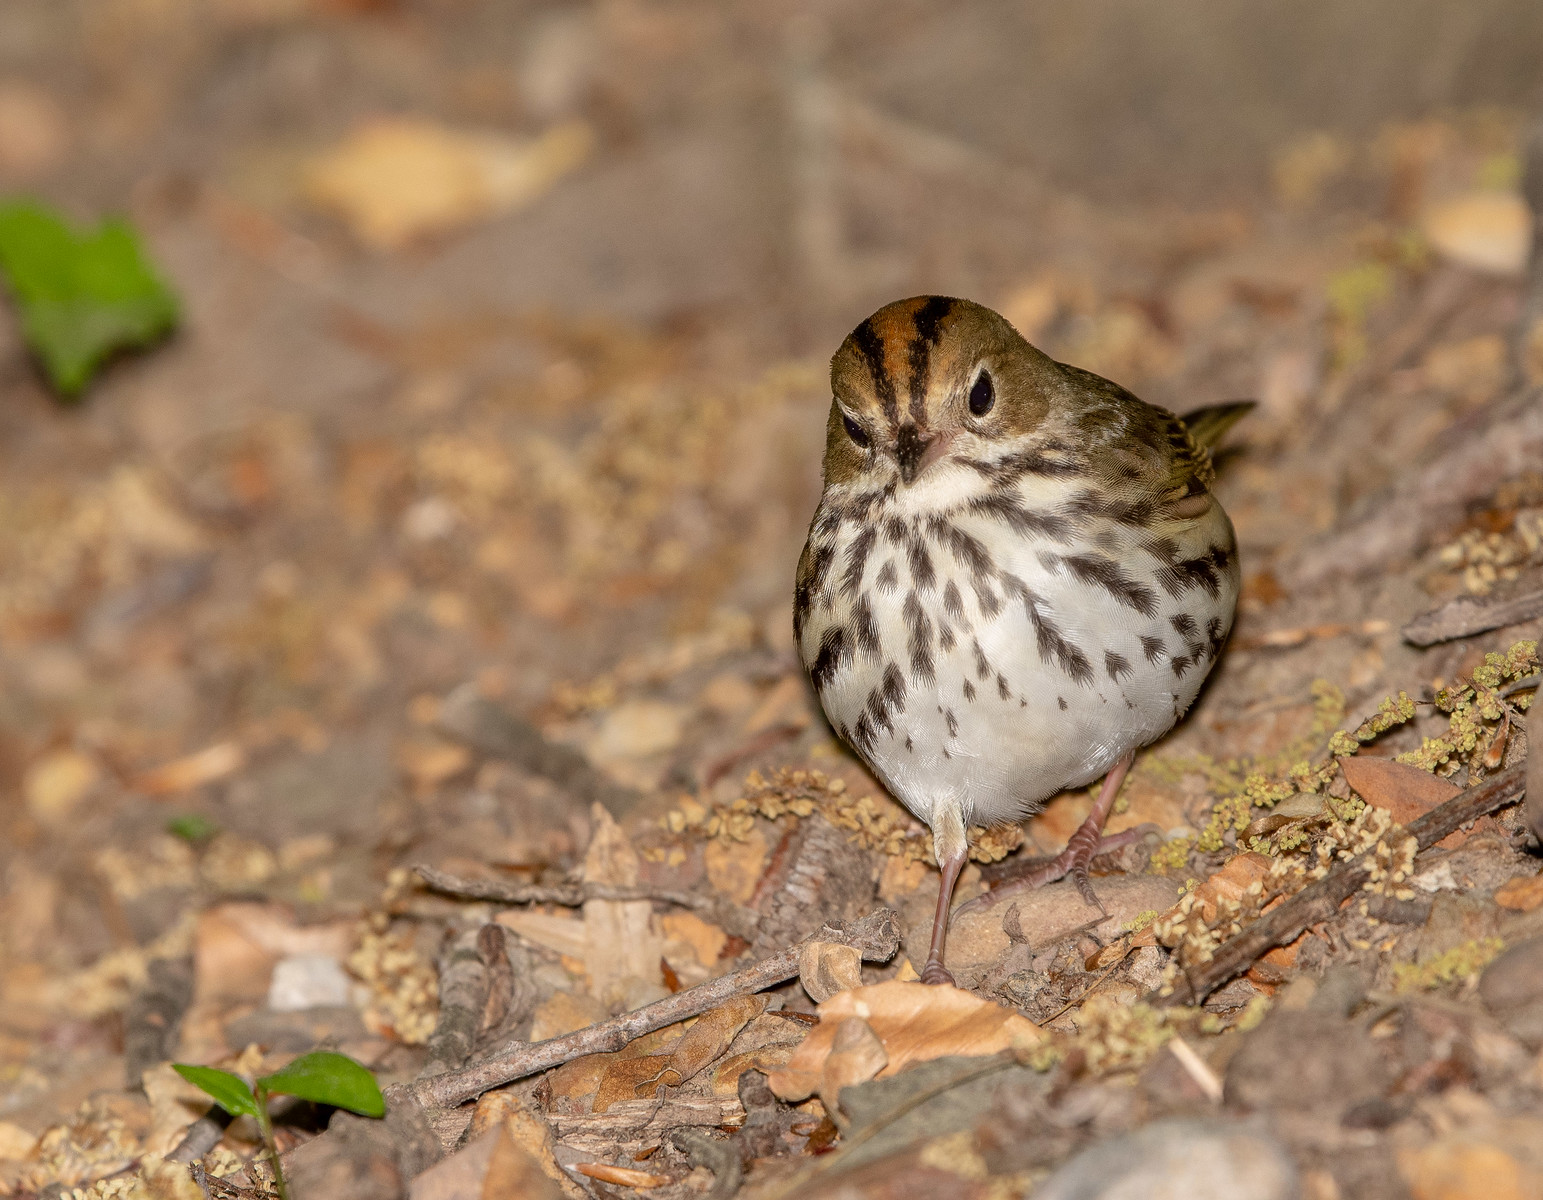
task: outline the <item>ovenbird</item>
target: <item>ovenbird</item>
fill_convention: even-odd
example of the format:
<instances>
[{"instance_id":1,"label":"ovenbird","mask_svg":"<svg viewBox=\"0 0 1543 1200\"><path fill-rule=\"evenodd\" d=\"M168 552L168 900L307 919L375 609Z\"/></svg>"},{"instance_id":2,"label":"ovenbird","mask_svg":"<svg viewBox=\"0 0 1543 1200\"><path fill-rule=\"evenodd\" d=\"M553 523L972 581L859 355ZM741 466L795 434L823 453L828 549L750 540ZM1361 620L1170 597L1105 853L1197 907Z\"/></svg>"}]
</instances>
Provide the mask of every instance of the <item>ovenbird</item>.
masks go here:
<instances>
[{"instance_id":1,"label":"ovenbird","mask_svg":"<svg viewBox=\"0 0 1543 1200\"><path fill-rule=\"evenodd\" d=\"M1071 874L1088 903L1097 904L1086 873L1133 752L1167 732L1189 708L1230 632L1240 581L1232 524L1212 493L1211 446L1252 404L1231 402L1177 416L1092 373L1055 361L1028 343L1000 314L970 301L927 295L890 304L860 323L834 355L822 494L797 574L793 625L800 657L834 729L902 804L931 828L942 879L924 981L952 982L943 962L952 890L966 858L968 827L1019 821L1059 791L1105 779L1092 813L1036 884Z\"/></svg>"}]
</instances>

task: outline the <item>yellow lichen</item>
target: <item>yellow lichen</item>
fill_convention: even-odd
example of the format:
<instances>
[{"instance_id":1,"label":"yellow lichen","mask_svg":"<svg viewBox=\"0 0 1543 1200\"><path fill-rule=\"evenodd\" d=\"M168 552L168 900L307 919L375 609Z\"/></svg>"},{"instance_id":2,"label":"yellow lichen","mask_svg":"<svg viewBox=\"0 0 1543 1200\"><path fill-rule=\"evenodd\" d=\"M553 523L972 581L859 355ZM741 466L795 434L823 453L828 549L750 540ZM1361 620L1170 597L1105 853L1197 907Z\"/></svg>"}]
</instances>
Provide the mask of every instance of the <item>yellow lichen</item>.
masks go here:
<instances>
[{"instance_id":1,"label":"yellow lichen","mask_svg":"<svg viewBox=\"0 0 1543 1200\"><path fill-rule=\"evenodd\" d=\"M850 833L858 845L894 857L931 862L933 857L931 835L889 797L851 797L844 781L830 778L819 770L781 768L768 779L755 771L745 780L745 794L730 803L707 806L692 797L682 797L678 808L665 816L662 824L673 833L691 831L708 838L742 841L750 836L757 818L776 820L788 815L803 819L817 812L834 826ZM979 862L994 862L1006 857L1023 842L1021 826L974 827L968 831L970 859Z\"/></svg>"},{"instance_id":2,"label":"yellow lichen","mask_svg":"<svg viewBox=\"0 0 1543 1200\"><path fill-rule=\"evenodd\" d=\"M1488 963L1498 956L1504 948L1503 940L1495 936L1467 941L1422 964L1396 964L1393 969L1394 989L1401 993L1431 989L1456 982L1474 980Z\"/></svg>"},{"instance_id":3,"label":"yellow lichen","mask_svg":"<svg viewBox=\"0 0 1543 1200\"><path fill-rule=\"evenodd\" d=\"M424 1044L433 1032L438 1014L437 974L433 964L416 951L410 931L392 930L385 914L373 913L361 923L359 946L347 959L347 968L370 988L371 1000L365 1014L366 1025L410 1045Z\"/></svg>"}]
</instances>

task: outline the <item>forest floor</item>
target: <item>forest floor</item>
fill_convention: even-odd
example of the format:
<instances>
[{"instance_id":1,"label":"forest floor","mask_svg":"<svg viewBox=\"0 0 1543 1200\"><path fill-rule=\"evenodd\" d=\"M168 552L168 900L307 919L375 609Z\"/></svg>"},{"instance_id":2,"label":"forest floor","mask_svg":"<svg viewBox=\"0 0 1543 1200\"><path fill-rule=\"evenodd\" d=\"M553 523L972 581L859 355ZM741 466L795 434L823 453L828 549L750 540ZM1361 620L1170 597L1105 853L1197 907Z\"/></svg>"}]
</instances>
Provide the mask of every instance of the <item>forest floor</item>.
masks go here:
<instances>
[{"instance_id":1,"label":"forest floor","mask_svg":"<svg viewBox=\"0 0 1543 1200\"><path fill-rule=\"evenodd\" d=\"M78 407L49 398L8 319L0 323L0 1196L269 1195L250 1120L215 1127L171 1060L259 1073L320 1045L343 1050L391 1085L383 1124L290 1104L278 1126L297 1196L928 1196L1454 1197L1543 1195L1543 860L1518 803L1543 606L1543 346L1527 338L1522 115L1477 108L1357 136L1281 135L1265 187L1147 195L1052 182L1003 152L989 121L949 123L899 104L905 65L934 58L939 81L969 81L946 21L915 7L878 31L854 8L819 31L766 4L541 9L342 0L117 0L9 5L0 16L0 178L85 218L128 210L184 301L184 326L169 345L116 365ZM1237 529L1246 583L1232 640L1190 717L1137 759L1110 827L1146 833L1094 880L1106 918L1063 883L959 920L949 951L959 991L914 985L937 887L927 836L831 735L792 652L791 579L818 490L830 351L870 309L926 289L994 305L1039 346L1178 411L1248 395L1260 402L1221 455L1218 492ZM1060 796L1022 830L980 837L958 898L980 894L1013 857L1058 851L1090 806L1085 792ZM669 1016L600 1041L615 1016L675 997ZM534 1043L596 1028L549 1061L519 1057ZM1221 944L1274 918L1279 928L1246 951ZM1460 793L1466 820L1420 845ZM158 1163L200 1151L198 1181ZM430 196L406 183L420 167L445 185Z\"/></svg>"}]
</instances>

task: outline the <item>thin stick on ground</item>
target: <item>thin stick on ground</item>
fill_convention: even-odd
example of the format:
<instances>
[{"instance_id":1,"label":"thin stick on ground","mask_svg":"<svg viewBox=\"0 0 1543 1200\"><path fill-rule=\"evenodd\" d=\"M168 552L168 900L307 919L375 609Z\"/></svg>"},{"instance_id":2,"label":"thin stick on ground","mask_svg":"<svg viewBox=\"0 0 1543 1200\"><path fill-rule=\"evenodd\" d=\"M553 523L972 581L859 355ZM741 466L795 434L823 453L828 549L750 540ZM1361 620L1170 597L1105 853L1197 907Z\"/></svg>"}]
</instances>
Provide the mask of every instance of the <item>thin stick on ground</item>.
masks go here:
<instances>
[{"instance_id":1,"label":"thin stick on ground","mask_svg":"<svg viewBox=\"0 0 1543 1200\"><path fill-rule=\"evenodd\" d=\"M1262 954L1277 946L1287 945L1312 925L1333 918L1344 901L1358 892L1372 875L1365 859L1338 864L1325 875L1223 944L1208 961L1187 976L1178 978L1170 994L1154 994L1148 998L1155 1004L1169 1007L1200 1002L1215 988L1247 970ZM1505 769L1416 819L1406 827L1422 852L1466 823L1517 801L1522 796L1525 762Z\"/></svg>"},{"instance_id":2,"label":"thin stick on ground","mask_svg":"<svg viewBox=\"0 0 1543 1200\"><path fill-rule=\"evenodd\" d=\"M661 888L616 885L594 882L580 882L552 885L522 885L493 880L471 880L458 877L425 865L412 868L431 890L460 899L477 900L510 905L551 904L566 907L578 907L590 900L630 901L647 900L671 904L702 912L729 932L745 936L747 928L753 934L757 914L716 898Z\"/></svg>"},{"instance_id":3,"label":"thin stick on ground","mask_svg":"<svg viewBox=\"0 0 1543 1200\"><path fill-rule=\"evenodd\" d=\"M1404 639L1414 645L1423 647L1525 622L1543 615L1543 586L1505 600L1495 600L1464 596L1419 616L1403 627L1402 634Z\"/></svg>"},{"instance_id":4,"label":"thin stick on ground","mask_svg":"<svg viewBox=\"0 0 1543 1200\"><path fill-rule=\"evenodd\" d=\"M422 1105L443 1108L457 1106L490 1089L523 1078L586 1055L617 1050L639 1036L707 1011L735 997L755 993L797 977L801 952L807 942L816 940L856 946L865 961L885 962L898 950L900 935L895 912L883 909L844 928L828 925L802 941L738 971L705 982L618 1017L563 1036L536 1043L512 1042L487 1058L460 1069L417 1082L412 1091Z\"/></svg>"}]
</instances>

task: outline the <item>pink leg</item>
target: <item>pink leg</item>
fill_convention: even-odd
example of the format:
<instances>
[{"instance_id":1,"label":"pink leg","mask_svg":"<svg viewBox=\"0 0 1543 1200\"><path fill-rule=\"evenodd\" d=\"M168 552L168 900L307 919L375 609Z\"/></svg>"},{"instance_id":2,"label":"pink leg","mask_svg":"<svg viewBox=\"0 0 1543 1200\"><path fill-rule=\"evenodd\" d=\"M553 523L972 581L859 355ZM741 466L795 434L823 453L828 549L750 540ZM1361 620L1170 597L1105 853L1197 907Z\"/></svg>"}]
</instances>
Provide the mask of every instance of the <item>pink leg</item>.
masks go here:
<instances>
[{"instance_id":1,"label":"pink leg","mask_svg":"<svg viewBox=\"0 0 1543 1200\"><path fill-rule=\"evenodd\" d=\"M957 855L943 863L939 894L928 957L920 977L924 984L954 984L954 979L944 966L944 951L950 916L950 904L955 885L967 858L966 852L962 849Z\"/></svg>"},{"instance_id":2,"label":"pink leg","mask_svg":"<svg viewBox=\"0 0 1543 1200\"><path fill-rule=\"evenodd\" d=\"M1065 850L1048 864L1010 883L1004 884L961 906L961 912L990 907L1006 897L1037 888L1070 875L1088 906L1104 911L1089 881L1088 865L1099 855L1137 840L1141 832L1132 830L1106 838L1102 836L1102 829L1110 814L1117 794L1135 755L1132 751L1116 762L1105 778L1097 798L1087 818L1070 839Z\"/></svg>"}]
</instances>

